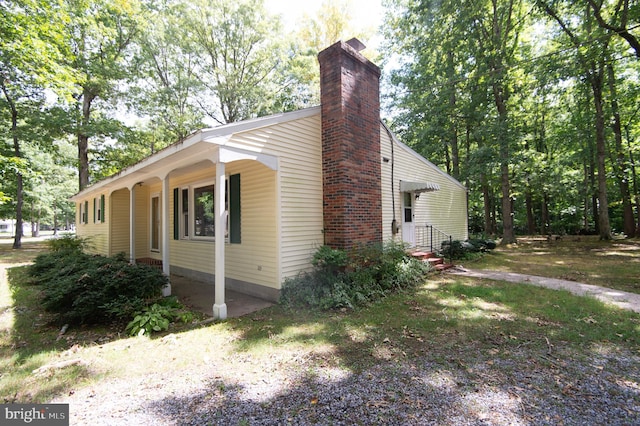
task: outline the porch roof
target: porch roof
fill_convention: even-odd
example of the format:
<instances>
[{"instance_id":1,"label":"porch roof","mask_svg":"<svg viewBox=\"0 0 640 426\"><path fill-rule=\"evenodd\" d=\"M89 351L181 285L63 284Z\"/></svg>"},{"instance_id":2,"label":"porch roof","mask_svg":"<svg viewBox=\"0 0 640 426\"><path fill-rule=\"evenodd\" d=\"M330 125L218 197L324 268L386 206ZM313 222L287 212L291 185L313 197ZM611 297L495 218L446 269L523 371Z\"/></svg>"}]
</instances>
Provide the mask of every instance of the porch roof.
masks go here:
<instances>
[{"instance_id":1,"label":"porch roof","mask_svg":"<svg viewBox=\"0 0 640 426\"><path fill-rule=\"evenodd\" d=\"M249 159L261 162L273 170L278 170L278 158L263 152L261 147L241 146L230 142L234 135L247 131L308 117L319 114L321 107L313 107L292 112L282 113L226 125L198 130L183 140L179 141L104 179L99 181L70 197L71 201L77 201L93 193L108 191L124 188L130 188L149 179L157 178L162 179L172 171L190 166L205 160L210 160L215 163L220 162L226 163L243 159Z\"/></svg>"}]
</instances>

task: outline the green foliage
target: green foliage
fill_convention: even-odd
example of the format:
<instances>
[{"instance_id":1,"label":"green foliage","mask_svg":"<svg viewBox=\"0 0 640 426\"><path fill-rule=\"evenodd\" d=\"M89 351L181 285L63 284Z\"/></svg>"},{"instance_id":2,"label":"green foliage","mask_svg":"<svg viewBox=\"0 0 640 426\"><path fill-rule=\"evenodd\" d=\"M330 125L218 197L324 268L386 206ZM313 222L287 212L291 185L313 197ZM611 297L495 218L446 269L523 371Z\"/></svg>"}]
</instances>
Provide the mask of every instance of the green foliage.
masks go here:
<instances>
[{"instance_id":1,"label":"green foliage","mask_svg":"<svg viewBox=\"0 0 640 426\"><path fill-rule=\"evenodd\" d=\"M346 251L332 248L328 246L322 246L314 253L311 264L315 267L329 271L337 272L345 267L348 263L348 255Z\"/></svg>"},{"instance_id":2,"label":"green foliage","mask_svg":"<svg viewBox=\"0 0 640 426\"><path fill-rule=\"evenodd\" d=\"M134 336L150 335L152 333L167 330L171 322L179 321L185 323L189 323L193 321L194 317L193 313L184 310L182 305L172 296L160 300L159 302L145 308L135 316L133 320L127 324L126 331L129 335Z\"/></svg>"},{"instance_id":3,"label":"green foliage","mask_svg":"<svg viewBox=\"0 0 640 426\"><path fill-rule=\"evenodd\" d=\"M448 241L443 241L440 255L444 256L451 259L470 259L475 257L475 253L485 252L496 248L496 244L493 240L483 239L471 239L466 241L454 240L450 242Z\"/></svg>"},{"instance_id":4,"label":"green foliage","mask_svg":"<svg viewBox=\"0 0 640 426\"><path fill-rule=\"evenodd\" d=\"M148 334L165 330L169 327L171 315L171 308L160 305L156 303L148 307L146 307L143 312L135 316L133 320L127 325L126 330L128 334L132 336Z\"/></svg>"},{"instance_id":5,"label":"green foliage","mask_svg":"<svg viewBox=\"0 0 640 426\"><path fill-rule=\"evenodd\" d=\"M90 247L89 239L79 237L75 235L64 235L58 238L49 239L46 243L51 252L71 251L72 252L79 253L85 250Z\"/></svg>"},{"instance_id":6,"label":"green foliage","mask_svg":"<svg viewBox=\"0 0 640 426\"><path fill-rule=\"evenodd\" d=\"M429 269L428 265L409 256L402 245L391 243L384 246L364 246L347 251L334 249L326 246L320 247L313 256L313 270L285 280L281 293L281 303L287 305L306 305L323 309L352 308L375 301L393 292L412 287L421 282Z\"/></svg>"},{"instance_id":7,"label":"green foliage","mask_svg":"<svg viewBox=\"0 0 640 426\"><path fill-rule=\"evenodd\" d=\"M134 313L142 310L145 306L161 297L161 290L167 283L167 277L156 268L146 265L131 265L123 254L109 257L90 255L82 252L76 247L68 250L60 250L38 256L30 268L29 273L33 282L42 286L43 294L43 306L47 310L58 314L61 322L74 323L106 323L131 317Z\"/></svg>"}]
</instances>

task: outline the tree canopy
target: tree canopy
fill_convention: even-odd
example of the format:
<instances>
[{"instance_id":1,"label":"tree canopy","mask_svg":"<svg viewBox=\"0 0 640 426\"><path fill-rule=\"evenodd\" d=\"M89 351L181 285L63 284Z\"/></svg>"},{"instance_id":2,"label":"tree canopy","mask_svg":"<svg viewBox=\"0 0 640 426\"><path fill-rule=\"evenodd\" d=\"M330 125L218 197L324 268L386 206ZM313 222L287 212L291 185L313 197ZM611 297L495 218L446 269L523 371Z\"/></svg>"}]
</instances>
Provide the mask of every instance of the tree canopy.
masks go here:
<instances>
[{"instance_id":1,"label":"tree canopy","mask_svg":"<svg viewBox=\"0 0 640 426\"><path fill-rule=\"evenodd\" d=\"M404 141L468 187L471 232L502 237L504 243L514 242L518 233L597 233L605 240L617 232L640 236L640 198L638 194L637 162L640 157L640 49L639 45L640 5L626 0L572 2L565 0L482 0L477 2L409 0L389 0L383 31L382 61L384 106L391 125ZM357 36L366 42L373 32L354 26L348 0L326 0L314 16L306 15L292 28L284 28L278 16L271 15L261 0L73 0L62 2L47 0L0 1L0 201L0 216L52 223L74 214L64 202L71 192L119 170L201 128L319 104L318 51L336 41ZM19 247L20 234L13 245Z\"/></svg>"},{"instance_id":2,"label":"tree canopy","mask_svg":"<svg viewBox=\"0 0 640 426\"><path fill-rule=\"evenodd\" d=\"M514 242L516 233L598 233L602 239L610 239L613 231L633 236L640 231L640 219L636 167L639 149L637 115L640 62L635 48L640 19L640 8L628 1L574 3L562 0L548 1L485 0L478 2L398 0L390 2L385 23L387 63L396 65L388 73L392 88L386 103L392 112L392 126L410 145L466 184L469 189L470 221L473 232L501 236L505 243Z\"/></svg>"}]
</instances>

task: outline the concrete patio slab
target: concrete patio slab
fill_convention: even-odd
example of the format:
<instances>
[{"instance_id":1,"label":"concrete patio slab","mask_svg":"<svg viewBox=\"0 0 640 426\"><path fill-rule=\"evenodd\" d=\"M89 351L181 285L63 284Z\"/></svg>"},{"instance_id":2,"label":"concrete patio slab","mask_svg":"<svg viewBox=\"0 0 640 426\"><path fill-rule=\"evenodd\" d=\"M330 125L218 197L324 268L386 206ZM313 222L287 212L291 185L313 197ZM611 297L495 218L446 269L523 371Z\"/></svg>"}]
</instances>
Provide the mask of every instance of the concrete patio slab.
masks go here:
<instances>
[{"instance_id":1,"label":"concrete patio slab","mask_svg":"<svg viewBox=\"0 0 640 426\"><path fill-rule=\"evenodd\" d=\"M171 279L172 295L176 296L180 302L186 306L210 316L213 316L213 307L215 295L213 283L207 283L180 276L172 275ZM227 289L225 290L225 300L227 307L227 317L232 318L246 315L255 312L273 305L274 303L269 301Z\"/></svg>"}]
</instances>

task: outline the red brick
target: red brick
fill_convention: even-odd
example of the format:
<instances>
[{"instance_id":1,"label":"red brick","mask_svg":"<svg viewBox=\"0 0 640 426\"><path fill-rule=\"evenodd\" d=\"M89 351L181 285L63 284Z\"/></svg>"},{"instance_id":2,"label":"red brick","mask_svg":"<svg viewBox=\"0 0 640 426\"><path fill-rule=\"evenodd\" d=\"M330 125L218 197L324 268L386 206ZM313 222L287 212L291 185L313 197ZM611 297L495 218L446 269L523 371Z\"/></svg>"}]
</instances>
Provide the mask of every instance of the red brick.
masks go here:
<instances>
[{"instance_id":1,"label":"red brick","mask_svg":"<svg viewBox=\"0 0 640 426\"><path fill-rule=\"evenodd\" d=\"M381 165L380 136L379 68L346 43L338 42L318 54L321 77L324 226L325 243L335 248L349 248L360 244L382 243Z\"/></svg>"}]
</instances>

